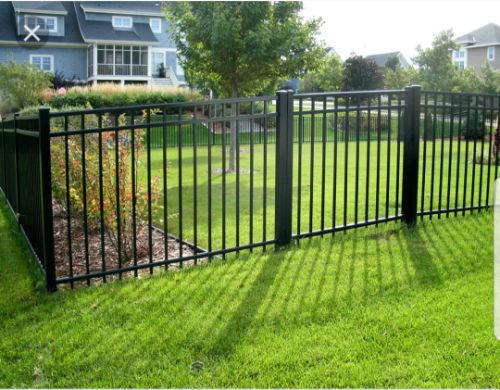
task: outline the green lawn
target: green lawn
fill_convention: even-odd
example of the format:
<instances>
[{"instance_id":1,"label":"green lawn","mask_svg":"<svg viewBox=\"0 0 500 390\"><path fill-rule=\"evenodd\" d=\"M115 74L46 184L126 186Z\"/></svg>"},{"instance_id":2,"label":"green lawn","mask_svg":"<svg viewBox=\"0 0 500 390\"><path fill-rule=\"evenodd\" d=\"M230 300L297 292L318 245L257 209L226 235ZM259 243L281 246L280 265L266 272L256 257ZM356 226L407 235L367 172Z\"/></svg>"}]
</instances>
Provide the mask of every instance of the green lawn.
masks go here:
<instances>
[{"instance_id":1,"label":"green lawn","mask_svg":"<svg viewBox=\"0 0 500 390\"><path fill-rule=\"evenodd\" d=\"M400 147L399 179L397 168L397 142L381 141L380 146L380 169L377 168L377 142L361 141L357 149L355 142L347 142L347 168L345 164L346 142L337 143L337 176L335 181L334 142L327 143L325 150L325 182L324 205L322 199L323 148L321 143L306 143L302 145L301 200L298 209L299 187L299 145L294 143L293 214L293 233L321 229L322 221L325 227L344 225L344 206L346 206L345 220L348 224L369 219L381 218L401 213L401 194L403 143ZM180 236L179 225L180 218L179 195L182 186L182 236L205 247L209 246L209 220L212 220L212 249L223 248L223 222L224 190L222 168L223 152L220 146L212 147L212 165L210 170L208 163L208 147L197 147L194 165L194 147L182 147L182 175L179 183L179 154L177 148L167 148L168 173L167 180L167 204L169 217L167 231ZM275 169L275 145L267 145L267 170L264 165L264 145L254 145L254 155L253 178L249 173L251 165L251 149L249 145L241 146L240 168L244 170L239 176L234 173L226 174L225 199L226 247L234 246L238 236L240 244L272 239L274 235ZM443 144L438 140L434 143L421 141L420 150L421 159L420 168L419 191L422 187L423 163L423 153L426 146L426 177L424 197L424 210L434 209L447 208L449 187L449 207L462 207L464 198L464 178L467 178L465 193L465 205L477 205L481 193L481 204L486 204L487 183L490 183L488 202L492 200L492 185L496 166L473 164L474 143L462 140L458 154L457 139L452 143L451 177L448 181L450 146L448 139ZM152 153L152 176L162 178L163 157L161 149L154 149ZM163 227L163 200L153 209L156 224ZM211 219L209 219L209 175L212 171L212 191ZM344 181L347 176L347 199L344 199ZM476 144L476 156L481 154L481 142ZM266 173L267 192L264 198L264 173ZM198 227L195 238L194 225L196 219ZM396 180L399 180L399 194L396 189ZM311 156L315 156L311 173ZM141 176L146 177L144 163ZM264 217L266 221L266 234L264 238ZM486 155L489 147L485 142L484 148ZM418 207L420 211L421 198L419 193ZM432 155L433 147L436 155L433 161ZM482 176L482 190L478 187ZM356 178L359 182L356 196ZM240 187L237 197L237 180ZM236 218L239 207L239 224ZM197 205L195 218L195 195ZM251 195L253 179L253 197ZM297 217L300 213L300 225ZM366 203L368 191L368 208Z\"/></svg>"},{"instance_id":2,"label":"green lawn","mask_svg":"<svg viewBox=\"0 0 500 390\"><path fill-rule=\"evenodd\" d=\"M500 342L493 338L492 309L492 214L488 212L464 217L419 222L415 229L410 230L395 222L338 235L306 240L288 250L230 256L228 260L143 279L128 279L104 285L49 294L43 291L43 285L2 201L0 213L0 387L381 387L500 387Z\"/></svg>"}]
</instances>

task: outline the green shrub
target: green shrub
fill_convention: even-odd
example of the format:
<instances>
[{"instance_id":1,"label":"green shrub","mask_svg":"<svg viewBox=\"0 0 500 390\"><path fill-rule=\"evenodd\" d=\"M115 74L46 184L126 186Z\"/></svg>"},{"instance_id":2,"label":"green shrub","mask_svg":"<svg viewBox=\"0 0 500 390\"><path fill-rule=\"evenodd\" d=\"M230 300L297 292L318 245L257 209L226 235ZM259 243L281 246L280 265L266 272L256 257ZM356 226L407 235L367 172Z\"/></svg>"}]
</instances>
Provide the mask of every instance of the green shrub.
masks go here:
<instances>
[{"instance_id":1,"label":"green shrub","mask_svg":"<svg viewBox=\"0 0 500 390\"><path fill-rule=\"evenodd\" d=\"M110 92L108 91L102 91L98 88L75 88L68 91L64 94L55 94L51 99L49 103L52 108L60 108L66 106L89 106L93 108L113 107L117 107L133 105L146 105L182 102L199 98L199 96L188 91L184 92L160 91L149 91L145 89L135 89L126 87L122 89L116 88Z\"/></svg>"},{"instance_id":2,"label":"green shrub","mask_svg":"<svg viewBox=\"0 0 500 390\"><path fill-rule=\"evenodd\" d=\"M41 102L43 92L51 86L52 74L43 71L27 63L18 63L11 61L6 64L0 64L0 95L3 96L2 100L7 100L10 104L12 108L22 108L26 106L37 104Z\"/></svg>"},{"instance_id":3,"label":"green shrub","mask_svg":"<svg viewBox=\"0 0 500 390\"><path fill-rule=\"evenodd\" d=\"M472 110L469 114L465 113L464 114L465 121L462 129L462 133L465 139L470 140L481 139L485 136L486 132L486 127L484 121L483 110Z\"/></svg>"}]
</instances>

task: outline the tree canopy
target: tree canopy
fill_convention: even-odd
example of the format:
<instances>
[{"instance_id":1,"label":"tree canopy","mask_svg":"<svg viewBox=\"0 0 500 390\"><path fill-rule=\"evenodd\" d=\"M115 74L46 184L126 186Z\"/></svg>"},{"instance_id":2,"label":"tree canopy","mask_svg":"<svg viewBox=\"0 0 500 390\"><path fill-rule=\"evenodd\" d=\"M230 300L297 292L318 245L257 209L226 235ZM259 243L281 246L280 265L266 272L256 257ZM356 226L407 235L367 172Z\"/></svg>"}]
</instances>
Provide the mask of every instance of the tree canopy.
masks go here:
<instances>
[{"instance_id":1,"label":"tree canopy","mask_svg":"<svg viewBox=\"0 0 500 390\"><path fill-rule=\"evenodd\" d=\"M453 34L452 30L446 30L439 33L434 39L432 43L432 47L424 49L419 46L417 48L417 56L411 60L418 65L418 72L420 81L425 89L444 91L452 91L456 80L456 72L458 67L452 62L451 57L452 50L456 50L460 47L453 39Z\"/></svg>"},{"instance_id":2,"label":"tree canopy","mask_svg":"<svg viewBox=\"0 0 500 390\"><path fill-rule=\"evenodd\" d=\"M387 69L395 70L399 67L401 67L400 61L397 55L391 55L391 56L387 58L384 64L384 67Z\"/></svg>"},{"instance_id":3,"label":"tree canopy","mask_svg":"<svg viewBox=\"0 0 500 390\"><path fill-rule=\"evenodd\" d=\"M189 83L200 87L213 89L221 97L256 94L277 85L287 79L298 76L303 72L315 67L324 48L316 41L321 21L317 19L303 21L299 14L302 7L302 2L251 2L169 2L166 7L168 18L172 21L171 28L180 56L180 62L185 71L185 77Z\"/></svg>"},{"instance_id":4,"label":"tree canopy","mask_svg":"<svg viewBox=\"0 0 500 390\"><path fill-rule=\"evenodd\" d=\"M342 85L343 64L340 58L337 54L333 53L325 55L321 60L316 70L309 72L302 77L299 82L299 89L304 92L318 92L333 91L341 89Z\"/></svg>"},{"instance_id":5,"label":"tree canopy","mask_svg":"<svg viewBox=\"0 0 500 390\"><path fill-rule=\"evenodd\" d=\"M353 56L345 60L343 76L343 88L346 90L369 90L378 89L383 87L384 77L383 73L380 67L372 60L367 59L361 56Z\"/></svg>"}]
</instances>

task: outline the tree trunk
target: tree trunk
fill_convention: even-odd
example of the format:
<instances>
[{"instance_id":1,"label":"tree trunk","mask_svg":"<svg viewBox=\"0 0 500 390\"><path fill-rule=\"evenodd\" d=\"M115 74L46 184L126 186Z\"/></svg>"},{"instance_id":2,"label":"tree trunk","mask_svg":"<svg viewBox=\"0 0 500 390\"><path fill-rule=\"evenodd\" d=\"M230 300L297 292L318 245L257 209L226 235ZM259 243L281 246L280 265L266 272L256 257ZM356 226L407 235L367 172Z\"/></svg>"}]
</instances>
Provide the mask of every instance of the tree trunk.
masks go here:
<instances>
[{"instance_id":1,"label":"tree trunk","mask_svg":"<svg viewBox=\"0 0 500 390\"><path fill-rule=\"evenodd\" d=\"M236 151L237 143L236 145L237 131L236 120L230 120L231 134L230 140L229 163L229 167L228 172L234 172L235 170ZM232 98L238 98L238 93L237 88L233 87L231 95ZM231 116L236 116L236 104L231 104Z\"/></svg>"}]
</instances>

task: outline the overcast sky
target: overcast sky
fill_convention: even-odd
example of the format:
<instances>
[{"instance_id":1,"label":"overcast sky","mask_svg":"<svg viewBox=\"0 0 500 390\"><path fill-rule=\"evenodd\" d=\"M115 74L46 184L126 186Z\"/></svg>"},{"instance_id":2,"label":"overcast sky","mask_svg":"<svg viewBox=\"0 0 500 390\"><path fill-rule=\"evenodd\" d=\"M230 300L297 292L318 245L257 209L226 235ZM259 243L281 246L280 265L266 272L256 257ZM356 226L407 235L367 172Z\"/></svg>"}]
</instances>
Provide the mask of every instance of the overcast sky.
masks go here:
<instances>
[{"instance_id":1,"label":"overcast sky","mask_svg":"<svg viewBox=\"0 0 500 390\"><path fill-rule=\"evenodd\" d=\"M492 22L500 25L500 0L465 1L455 0L421 0L417 1L409 0L373 1L361 0L304 0L303 16L307 18L321 17L324 22L321 33L321 38L338 52L343 59L347 58L351 52L361 55L365 55L395 51L401 51L409 61L415 54L415 48L419 43L424 47L429 47L435 34L442 30L451 28L456 36L460 36L484 25Z\"/></svg>"}]
</instances>

